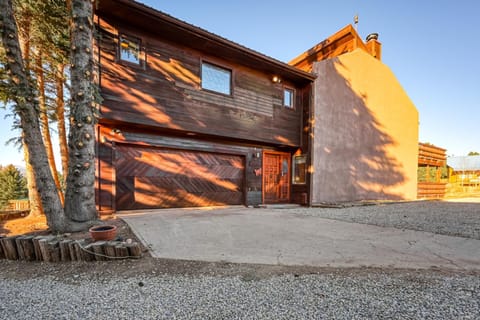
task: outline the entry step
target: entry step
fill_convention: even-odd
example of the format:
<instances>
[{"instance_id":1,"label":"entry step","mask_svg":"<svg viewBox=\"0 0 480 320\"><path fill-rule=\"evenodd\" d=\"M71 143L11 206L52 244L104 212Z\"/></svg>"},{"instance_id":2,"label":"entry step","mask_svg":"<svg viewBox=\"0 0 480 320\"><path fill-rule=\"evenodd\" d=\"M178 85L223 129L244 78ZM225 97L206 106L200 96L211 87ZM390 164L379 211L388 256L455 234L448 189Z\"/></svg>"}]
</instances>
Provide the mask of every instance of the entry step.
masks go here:
<instances>
[{"instance_id":1,"label":"entry step","mask_svg":"<svg viewBox=\"0 0 480 320\"><path fill-rule=\"evenodd\" d=\"M297 204L263 204L254 206L252 207L256 208L260 208L277 209L293 209L302 207L301 205Z\"/></svg>"}]
</instances>

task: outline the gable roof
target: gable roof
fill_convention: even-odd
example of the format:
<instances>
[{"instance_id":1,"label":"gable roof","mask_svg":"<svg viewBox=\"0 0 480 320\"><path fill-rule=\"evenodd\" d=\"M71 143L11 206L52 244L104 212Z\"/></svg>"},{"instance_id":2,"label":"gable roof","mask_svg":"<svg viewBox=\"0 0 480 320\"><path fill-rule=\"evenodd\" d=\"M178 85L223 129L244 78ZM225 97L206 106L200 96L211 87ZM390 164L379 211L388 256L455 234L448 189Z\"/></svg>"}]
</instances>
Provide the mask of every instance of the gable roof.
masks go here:
<instances>
[{"instance_id":1,"label":"gable roof","mask_svg":"<svg viewBox=\"0 0 480 320\"><path fill-rule=\"evenodd\" d=\"M371 48L366 46L371 42L365 44L351 24L349 24L331 36L309 49L292 60L288 63L291 65L306 71L311 71L314 62L319 61L338 56L345 53L351 52L358 48L363 50L368 53L373 55ZM370 40L376 42L380 47L380 43L376 40Z\"/></svg>"},{"instance_id":2,"label":"gable roof","mask_svg":"<svg viewBox=\"0 0 480 320\"><path fill-rule=\"evenodd\" d=\"M173 17L165 13L132 0L103 0L98 2L95 12L98 16L120 19L124 23L137 26L152 33L157 34L167 40L222 58L228 57L228 60L262 71L266 73L270 73L295 82L307 83L314 80L316 76L297 68L217 35L193 25Z\"/></svg>"},{"instance_id":3,"label":"gable roof","mask_svg":"<svg viewBox=\"0 0 480 320\"><path fill-rule=\"evenodd\" d=\"M454 171L480 171L480 156L458 156L456 157L451 157L447 158L447 165L452 168L453 168Z\"/></svg>"}]
</instances>

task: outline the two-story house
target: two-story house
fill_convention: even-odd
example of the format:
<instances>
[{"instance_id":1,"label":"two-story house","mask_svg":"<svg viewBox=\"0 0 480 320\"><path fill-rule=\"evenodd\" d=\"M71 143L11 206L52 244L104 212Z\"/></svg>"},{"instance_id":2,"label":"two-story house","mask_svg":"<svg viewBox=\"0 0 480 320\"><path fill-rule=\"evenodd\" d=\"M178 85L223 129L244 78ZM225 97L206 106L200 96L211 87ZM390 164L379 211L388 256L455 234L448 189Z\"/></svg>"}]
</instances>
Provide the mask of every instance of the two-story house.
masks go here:
<instances>
[{"instance_id":1,"label":"two-story house","mask_svg":"<svg viewBox=\"0 0 480 320\"><path fill-rule=\"evenodd\" d=\"M101 0L96 10L95 20L98 36L96 43L99 85L103 101L100 107L97 134L97 204L100 212L135 209L223 205L256 205L266 203L307 203L309 196L309 179L307 171L309 148L309 129L311 85L316 76L281 62L134 1L126 0Z\"/></svg>"},{"instance_id":2,"label":"two-story house","mask_svg":"<svg viewBox=\"0 0 480 320\"><path fill-rule=\"evenodd\" d=\"M392 72L381 60L381 46L376 34L370 35L365 43L352 26L348 26L286 64L132 0L101 0L95 11L95 23L98 34L96 46L99 85L103 101L100 107L97 134L97 204L100 212L135 209L223 205L254 205L276 203L292 203L312 205L346 201L415 199L417 191L418 112Z\"/></svg>"}]
</instances>

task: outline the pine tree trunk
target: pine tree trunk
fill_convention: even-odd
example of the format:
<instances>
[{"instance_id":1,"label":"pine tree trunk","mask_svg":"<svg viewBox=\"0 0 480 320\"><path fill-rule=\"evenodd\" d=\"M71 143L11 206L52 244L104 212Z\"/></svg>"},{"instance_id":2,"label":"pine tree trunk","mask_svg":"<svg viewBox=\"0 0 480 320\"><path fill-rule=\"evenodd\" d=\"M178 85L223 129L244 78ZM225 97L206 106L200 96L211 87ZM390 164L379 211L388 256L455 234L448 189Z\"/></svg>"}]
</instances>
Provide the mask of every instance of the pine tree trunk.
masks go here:
<instances>
[{"instance_id":1,"label":"pine tree trunk","mask_svg":"<svg viewBox=\"0 0 480 320\"><path fill-rule=\"evenodd\" d=\"M14 110L16 114L20 116L20 125L23 131L24 139L28 150L30 163L34 170L37 187L40 193L44 212L47 218L47 223L52 230L57 231L61 231L65 229L65 216L49 166L45 148L42 140L40 127L38 117L38 107L35 97L35 92L28 78L23 61L19 44L17 27L14 19L11 0L0 0L0 28L2 44L5 49L8 70L13 99L15 103Z\"/></svg>"},{"instance_id":2,"label":"pine tree trunk","mask_svg":"<svg viewBox=\"0 0 480 320\"><path fill-rule=\"evenodd\" d=\"M36 58L36 67L38 98L40 110L40 117L43 140L45 145L49 165L55 184L57 188L60 200L63 206L64 199L63 198L63 193L61 190L61 186L56 166L52 142L50 132L49 125L48 112L46 104L45 85L44 73L43 69L42 58L42 53L40 48Z\"/></svg>"},{"instance_id":3,"label":"pine tree trunk","mask_svg":"<svg viewBox=\"0 0 480 320\"><path fill-rule=\"evenodd\" d=\"M71 68L71 88L72 103L70 113L70 129L68 145L69 149L69 169L67 180L65 203L65 212L68 218L74 221L81 222L92 221L97 218L94 187L95 179L95 167L94 163L95 155L94 141L95 111L96 111L94 102L95 88L93 82L93 55L92 50L93 30L93 19L92 2L83 0L73 0L71 4L72 8L71 37L71 54L70 58Z\"/></svg>"},{"instance_id":4,"label":"pine tree trunk","mask_svg":"<svg viewBox=\"0 0 480 320\"><path fill-rule=\"evenodd\" d=\"M28 148L23 137L22 138L22 145L24 153L24 158L26 166L26 175L29 203L30 211L30 215L34 216L38 216L43 214L43 210L40 195L37 188L33 168L30 164L29 157ZM30 22L27 18L23 27L23 34L19 35L22 52L23 59L25 63L25 67L27 75L30 73Z\"/></svg>"},{"instance_id":5,"label":"pine tree trunk","mask_svg":"<svg viewBox=\"0 0 480 320\"><path fill-rule=\"evenodd\" d=\"M65 181L68 171L68 149L66 132L65 117L64 89L64 65L60 63L57 67L55 78L56 84L56 112L58 120L57 124L59 139L60 151L62 167L63 176Z\"/></svg>"},{"instance_id":6,"label":"pine tree trunk","mask_svg":"<svg viewBox=\"0 0 480 320\"><path fill-rule=\"evenodd\" d=\"M40 195L36 186L35 178L32 166L30 165L28 148L22 138L22 142L24 153L24 157L26 165L26 175L28 194L30 210L30 215L34 216L38 216L44 213L43 212Z\"/></svg>"}]
</instances>

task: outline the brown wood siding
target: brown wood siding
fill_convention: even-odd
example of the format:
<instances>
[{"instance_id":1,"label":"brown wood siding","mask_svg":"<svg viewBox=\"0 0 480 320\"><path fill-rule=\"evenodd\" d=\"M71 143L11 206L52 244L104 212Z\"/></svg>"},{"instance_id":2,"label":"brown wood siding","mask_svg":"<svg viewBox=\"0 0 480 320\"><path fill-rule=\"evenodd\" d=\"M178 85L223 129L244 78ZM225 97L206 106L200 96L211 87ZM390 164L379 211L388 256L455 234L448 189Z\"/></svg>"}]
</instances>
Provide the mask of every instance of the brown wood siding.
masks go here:
<instances>
[{"instance_id":1,"label":"brown wood siding","mask_svg":"<svg viewBox=\"0 0 480 320\"><path fill-rule=\"evenodd\" d=\"M145 64L137 67L116 62L116 36L119 32L115 26L122 24L113 20L107 21L101 20L100 60L101 64L101 92L104 99L101 109L101 122L125 122L138 125L144 125L181 132L192 132L268 144L299 147L301 143L301 123L302 113L308 102L300 98L296 100L296 108L292 110L282 107L283 85L272 83L270 74L266 74L210 56L206 56L197 51L170 43L148 33L122 27L121 32L141 39L146 53ZM205 91L200 88L200 64L202 60L218 64L232 70L233 84L231 97ZM292 83L284 83L298 92L303 92L303 88L299 87Z\"/></svg>"},{"instance_id":2,"label":"brown wood siding","mask_svg":"<svg viewBox=\"0 0 480 320\"><path fill-rule=\"evenodd\" d=\"M116 210L114 203L115 195L115 189L114 185L115 181L115 171L113 166L114 156L112 143L105 141L104 142L97 140L97 151L96 174L96 202L98 211L103 214L107 214ZM102 136L102 129L99 125L97 128L97 137Z\"/></svg>"}]
</instances>

